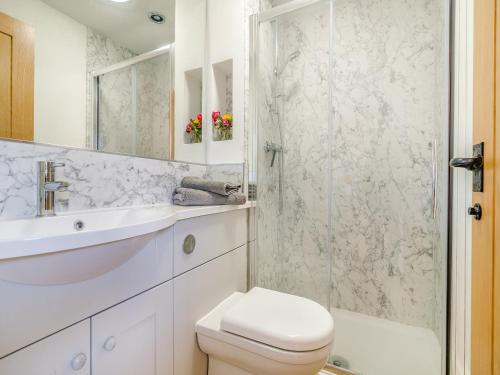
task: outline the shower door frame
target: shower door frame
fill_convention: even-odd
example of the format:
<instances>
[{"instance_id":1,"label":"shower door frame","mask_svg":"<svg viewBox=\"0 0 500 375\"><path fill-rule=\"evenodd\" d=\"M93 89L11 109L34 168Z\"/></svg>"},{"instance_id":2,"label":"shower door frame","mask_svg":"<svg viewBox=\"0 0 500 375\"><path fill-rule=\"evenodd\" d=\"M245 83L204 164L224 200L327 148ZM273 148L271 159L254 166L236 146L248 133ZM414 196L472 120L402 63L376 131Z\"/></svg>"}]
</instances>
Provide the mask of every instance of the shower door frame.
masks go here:
<instances>
[{"instance_id":1,"label":"shower door frame","mask_svg":"<svg viewBox=\"0 0 500 375\"><path fill-rule=\"evenodd\" d=\"M249 45L250 49L249 80L249 120L250 128L248 135L252 142L248 141L248 156L251 165L249 174L258 176L258 154L257 150L258 144L259 128L258 124L259 118L256 98L259 92L259 88L255 78L259 73L259 25L264 22L270 22L284 15L310 7L322 3L329 4L330 14L330 25L329 46L330 52L333 47L333 10L334 0L294 0L281 5L277 6L270 9L250 16L250 26ZM257 214L254 214L252 219L255 232L255 245L248 255L248 284L249 288L257 286L258 266L257 268L258 258L257 237L258 235ZM332 90L333 79L332 75L333 63L331 52L329 56L328 123L328 137L329 149L331 149L333 133L332 129L333 121ZM331 154L329 151L328 185L328 191L332 190L332 161ZM331 194L328 194L328 224L331 229L332 223ZM328 234L328 248L332 249L331 236ZM255 210L258 210L259 198L257 194ZM332 266L330 260L330 278L329 283L331 280L331 270ZM329 296L328 300L330 305L331 298ZM255 177L256 181L254 181L257 185L257 177ZM331 249L330 256L333 256ZM328 305L329 312L331 306Z\"/></svg>"}]
</instances>

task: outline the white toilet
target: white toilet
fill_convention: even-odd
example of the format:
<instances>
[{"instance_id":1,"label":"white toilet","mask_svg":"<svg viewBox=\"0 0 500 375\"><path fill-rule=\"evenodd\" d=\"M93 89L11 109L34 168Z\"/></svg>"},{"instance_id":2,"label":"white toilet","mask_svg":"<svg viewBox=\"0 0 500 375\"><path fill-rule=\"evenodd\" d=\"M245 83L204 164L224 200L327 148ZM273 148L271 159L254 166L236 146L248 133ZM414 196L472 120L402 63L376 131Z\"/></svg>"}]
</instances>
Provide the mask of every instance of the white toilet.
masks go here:
<instances>
[{"instance_id":1,"label":"white toilet","mask_svg":"<svg viewBox=\"0 0 500 375\"><path fill-rule=\"evenodd\" d=\"M261 288L254 288L247 293L235 293L220 304L197 323L196 328L199 346L209 357L209 375L316 375L324 366L328 358L333 340L334 324L330 313L320 305L308 299Z\"/></svg>"}]
</instances>

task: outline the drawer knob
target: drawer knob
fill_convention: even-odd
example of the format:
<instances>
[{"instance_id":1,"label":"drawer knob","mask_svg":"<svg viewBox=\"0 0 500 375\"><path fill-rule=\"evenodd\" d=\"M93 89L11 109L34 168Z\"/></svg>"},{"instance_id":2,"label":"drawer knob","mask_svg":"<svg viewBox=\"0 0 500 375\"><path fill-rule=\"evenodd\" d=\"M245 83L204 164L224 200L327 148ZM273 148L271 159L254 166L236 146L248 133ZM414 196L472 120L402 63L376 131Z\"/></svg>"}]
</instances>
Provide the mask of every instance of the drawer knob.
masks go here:
<instances>
[{"instance_id":1,"label":"drawer knob","mask_svg":"<svg viewBox=\"0 0 500 375\"><path fill-rule=\"evenodd\" d=\"M87 356L83 353L80 353L74 357L71 362L71 368L76 371L78 371L84 368L86 364L87 360Z\"/></svg>"},{"instance_id":2,"label":"drawer knob","mask_svg":"<svg viewBox=\"0 0 500 375\"><path fill-rule=\"evenodd\" d=\"M110 337L106 339L103 346L104 350L110 352L114 350L117 344L116 340L114 336L110 336Z\"/></svg>"},{"instance_id":3,"label":"drawer knob","mask_svg":"<svg viewBox=\"0 0 500 375\"><path fill-rule=\"evenodd\" d=\"M189 254L193 253L194 250L196 245L196 240L194 236L195 235L190 234L184 238L183 249L184 253Z\"/></svg>"}]
</instances>

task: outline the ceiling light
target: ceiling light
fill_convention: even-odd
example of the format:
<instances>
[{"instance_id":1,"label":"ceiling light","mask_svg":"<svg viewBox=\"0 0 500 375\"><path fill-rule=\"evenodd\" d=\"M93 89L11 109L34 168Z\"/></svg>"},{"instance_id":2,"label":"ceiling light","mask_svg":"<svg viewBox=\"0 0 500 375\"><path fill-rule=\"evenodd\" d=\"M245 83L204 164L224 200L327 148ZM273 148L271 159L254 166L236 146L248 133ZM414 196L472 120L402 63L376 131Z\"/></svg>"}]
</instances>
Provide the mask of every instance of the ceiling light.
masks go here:
<instances>
[{"instance_id":1,"label":"ceiling light","mask_svg":"<svg viewBox=\"0 0 500 375\"><path fill-rule=\"evenodd\" d=\"M156 24L161 24L165 23L165 19L166 17L160 13L156 12L150 12L148 16L151 21Z\"/></svg>"},{"instance_id":2,"label":"ceiling light","mask_svg":"<svg viewBox=\"0 0 500 375\"><path fill-rule=\"evenodd\" d=\"M110 0L110 1L118 3L125 3L131 1L129 0Z\"/></svg>"}]
</instances>

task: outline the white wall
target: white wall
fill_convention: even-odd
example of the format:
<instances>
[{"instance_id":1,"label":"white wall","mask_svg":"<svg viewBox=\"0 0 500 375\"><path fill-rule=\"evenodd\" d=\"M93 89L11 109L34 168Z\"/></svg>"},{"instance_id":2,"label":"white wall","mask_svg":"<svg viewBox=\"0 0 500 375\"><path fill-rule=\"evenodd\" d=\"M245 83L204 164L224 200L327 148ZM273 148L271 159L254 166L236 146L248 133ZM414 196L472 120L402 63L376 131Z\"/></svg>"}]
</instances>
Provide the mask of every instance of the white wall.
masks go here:
<instances>
[{"instance_id":1,"label":"white wall","mask_svg":"<svg viewBox=\"0 0 500 375\"><path fill-rule=\"evenodd\" d=\"M207 140L207 164L234 163L242 163L244 159L244 132L245 120L244 115L245 49L245 31L244 26L245 4L244 0L207 0L208 4L208 73L208 98L207 119L210 119L211 111L218 110L217 97L216 77L213 70L213 65L232 59L233 68L232 75L233 139L221 142L213 141L211 120L209 126Z\"/></svg>"},{"instance_id":2,"label":"white wall","mask_svg":"<svg viewBox=\"0 0 500 375\"><path fill-rule=\"evenodd\" d=\"M202 143L192 144L184 144L184 131L190 117L194 117L197 113L189 113L191 108L195 108L189 102L189 95L188 84L185 73L191 71L203 68L205 64L205 28L206 0L177 0L176 4L175 19L176 17L175 44L175 96L175 151L174 159L192 162L205 163L206 128L210 125L209 118L205 117L203 123L204 130ZM202 89L202 98L204 97L205 88ZM205 71L201 74L204 81ZM189 28L188 25L194 25ZM204 98L202 103L205 104ZM205 112L203 107L202 112Z\"/></svg>"},{"instance_id":3,"label":"white wall","mask_svg":"<svg viewBox=\"0 0 500 375\"><path fill-rule=\"evenodd\" d=\"M86 27L38 0L0 0L0 11L5 13L30 25L35 28L35 141L46 143L77 147L85 147L86 87L86 53L87 31Z\"/></svg>"}]
</instances>

